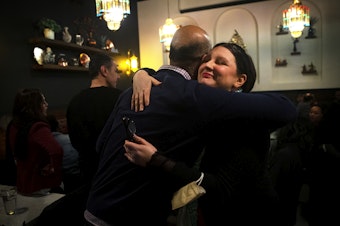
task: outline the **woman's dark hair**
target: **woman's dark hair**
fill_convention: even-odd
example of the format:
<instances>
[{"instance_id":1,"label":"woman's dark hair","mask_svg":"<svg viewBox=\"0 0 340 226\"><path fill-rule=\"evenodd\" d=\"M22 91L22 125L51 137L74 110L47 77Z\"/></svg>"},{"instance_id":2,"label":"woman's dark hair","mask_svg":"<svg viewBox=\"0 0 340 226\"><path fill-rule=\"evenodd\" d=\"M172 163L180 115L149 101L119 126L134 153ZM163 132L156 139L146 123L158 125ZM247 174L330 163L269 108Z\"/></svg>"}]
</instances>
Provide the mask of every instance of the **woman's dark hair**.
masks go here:
<instances>
[{"instance_id":1,"label":"woman's dark hair","mask_svg":"<svg viewBox=\"0 0 340 226\"><path fill-rule=\"evenodd\" d=\"M13 118L12 122L15 127L17 127L18 131L15 144L15 148L14 153L17 158L21 159L26 158L27 154L27 139L29 131L34 122L43 121L47 122L46 118L42 110L42 105L44 102L43 94L40 89L32 88L25 88L27 89L22 89L18 91L15 97L14 102L12 113Z\"/></svg>"},{"instance_id":2,"label":"woman's dark hair","mask_svg":"<svg viewBox=\"0 0 340 226\"><path fill-rule=\"evenodd\" d=\"M257 77L255 66L251 57L246 53L245 49L234 43L230 43L222 42L221 43L217 43L213 48L221 46L226 48L234 55L236 62L237 68L237 72L240 76L240 74L245 74L247 75L247 79L246 81L241 88L242 88L243 92L249 92L253 89L256 79L256 75Z\"/></svg>"},{"instance_id":3,"label":"woman's dark hair","mask_svg":"<svg viewBox=\"0 0 340 226\"><path fill-rule=\"evenodd\" d=\"M13 109L12 113L14 122L17 124L24 124L29 121L42 121L40 120L46 121L45 116L42 111L42 105L44 102L43 94L40 89L32 88L26 88L18 91L15 97L14 102Z\"/></svg>"}]
</instances>

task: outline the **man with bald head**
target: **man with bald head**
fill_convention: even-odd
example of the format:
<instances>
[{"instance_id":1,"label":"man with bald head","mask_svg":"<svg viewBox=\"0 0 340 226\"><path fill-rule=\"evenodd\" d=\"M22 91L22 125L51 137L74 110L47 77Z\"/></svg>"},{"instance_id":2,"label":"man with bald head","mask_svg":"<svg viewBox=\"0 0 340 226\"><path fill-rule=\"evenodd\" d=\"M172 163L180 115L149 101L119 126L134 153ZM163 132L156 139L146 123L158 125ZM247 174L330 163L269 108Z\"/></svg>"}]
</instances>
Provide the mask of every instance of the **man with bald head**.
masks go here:
<instances>
[{"instance_id":1,"label":"man with bald head","mask_svg":"<svg viewBox=\"0 0 340 226\"><path fill-rule=\"evenodd\" d=\"M132 88L128 89L120 95L119 99L97 141L97 151L100 157L98 169L93 181L87 204L87 208L84 214L88 224L102 226L108 225L121 226L148 225L153 226L166 226L168 216L171 210L171 199L175 191L189 181L172 180L171 176L159 171L140 167L129 162L125 155L124 142L127 137L122 117L127 117L135 122L138 134L156 146L159 152L167 157L176 161L183 162L190 167L194 164L203 147L208 142L214 142L215 125L241 119L254 119L270 125L276 128L285 124L296 118L296 108L288 98L274 94L262 94L230 93L220 89L212 88L197 82L195 78L201 58L205 54L212 48L207 32L197 26L189 25L180 28L174 35L170 49L170 65L163 65L154 76L162 84L152 87L150 97L150 105L140 112L131 111ZM156 161L156 164L168 165L169 161Z\"/></svg>"}]
</instances>

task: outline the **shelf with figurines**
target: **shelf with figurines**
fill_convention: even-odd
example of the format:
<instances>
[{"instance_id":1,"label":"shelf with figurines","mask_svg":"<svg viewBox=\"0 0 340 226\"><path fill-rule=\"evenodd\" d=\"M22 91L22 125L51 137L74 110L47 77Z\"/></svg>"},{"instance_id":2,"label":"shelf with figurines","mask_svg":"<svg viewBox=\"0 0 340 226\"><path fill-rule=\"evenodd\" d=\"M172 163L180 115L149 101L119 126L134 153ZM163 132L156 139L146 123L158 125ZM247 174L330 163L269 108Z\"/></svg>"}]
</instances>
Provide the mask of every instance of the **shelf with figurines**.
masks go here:
<instances>
[{"instance_id":1,"label":"shelf with figurines","mask_svg":"<svg viewBox=\"0 0 340 226\"><path fill-rule=\"evenodd\" d=\"M280 31L276 32L276 35L285 35L289 33L287 30L287 29L284 28L282 24L282 22L279 26L278 24L277 27L279 30Z\"/></svg>"},{"instance_id":2,"label":"shelf with figurines","mask_svg":"<svg viewBox=\"0 0 340 226\"><path fill-rule=\"evenodd\" d=\"M287 66L287 60L286 59L276 58L275 63L275 67L283 67Z\"/></svg>"},{"instance_id":3,"label":"shelf with figurines","mask_svg":"<svg viewBox=\"0 0 340 226\"><path fill-rule=\"evenodd\" d=\"M61 40L50 39L41 37L29 39L29 43L34 46L33 51L34 58L37 62L32 66L33 70L52 70L73 71L77 71L84 72L88 71L87 63L91 60L89 55L101 53L108 53L112 55L119 55L118 51L112 51L112 49L101 49L94 47L88 46L84 46L80 44L72 43ZM66 53L67 51L67 56L62 56Z\"/></svg>"},{"instance_id":4,"label":"shelf with figurines","mask_svg":"<svg viewBox=\"0 0 340 226\"><path fill-rule=\"evenodd\" d=\"M306 65L303 65L302 67L302 71L300 72L304 75L317 75L317 71L314 64L311 62L312 63L308 65L308 69Z\"/></svg>"},{"instance_id":5,"label":"shelf with figurines","mask_svg":"<svg viewBox=\"0 0 340 226\"><path fill-rule=\"evenodd\" d=\"M310 17L310 24L308 28L308 33L306 37L304 38L307 39L313 39L317 38L316 34L315 36L316 30L314 27L315 24L317 23L318 19L317 17Z\"/></svg>"},{"instance_id":6,"label":"shelf with figurines","mask_svg":"<svg viewBox=\"0 0 340 226\"><path fill-rule=\"evenodd\" d=\"M88 66L90 58L87 54L83 52L79 54L77 53L68 52L66 55L63 51L52 51L52 47L46 47L46 50L36 46L33 51L33 55L36 62L32 67L33 70L48 70L71 71L75 71L84 72L88 71Z\"/></svg>"}]
</instances>

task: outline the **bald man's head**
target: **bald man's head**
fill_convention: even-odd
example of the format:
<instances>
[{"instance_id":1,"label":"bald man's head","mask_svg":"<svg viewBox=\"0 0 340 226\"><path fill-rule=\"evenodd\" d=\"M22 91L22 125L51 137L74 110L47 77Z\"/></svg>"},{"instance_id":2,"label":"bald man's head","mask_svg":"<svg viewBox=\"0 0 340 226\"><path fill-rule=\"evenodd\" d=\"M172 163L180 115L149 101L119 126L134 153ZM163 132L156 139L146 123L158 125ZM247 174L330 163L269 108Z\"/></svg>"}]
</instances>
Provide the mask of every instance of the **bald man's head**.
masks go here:
<instances>
[{"instance_id":1,"label":"bald man's head","mask_svg":"<svg viewBox=\"0 0 340 226\"><path fill-rule=\"evenodd\" d=\"M188 25L179 28L174 35L171 43L169 56L170 60L170 64L176 66L180 67L184 69L194 78L196 78L199 65L200 65L202 56L210 51L211 47L211 43L208 35L206 31L199 27L194 25Z\"/></svg>"}]
</instances>

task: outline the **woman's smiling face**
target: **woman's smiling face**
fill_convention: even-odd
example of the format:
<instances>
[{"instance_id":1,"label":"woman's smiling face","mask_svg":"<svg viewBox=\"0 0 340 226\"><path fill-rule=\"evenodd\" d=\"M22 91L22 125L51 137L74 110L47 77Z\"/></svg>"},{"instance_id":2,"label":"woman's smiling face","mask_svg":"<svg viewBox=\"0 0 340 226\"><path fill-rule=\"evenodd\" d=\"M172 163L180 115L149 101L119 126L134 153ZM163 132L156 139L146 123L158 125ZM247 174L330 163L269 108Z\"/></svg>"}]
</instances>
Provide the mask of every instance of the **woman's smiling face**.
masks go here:
<instances>
[{"instance_id":1,"label":"woman's smiling face","mask_svg":"<svg viewBox=\"0 0 340 226\"><path fill-rule=\"evenodd\" d=\"M237 73L237 67L235 58L233 54L226 48L222 46L218 46L213 49L210 53L203 57L202 63L198 71L198 81L203 84L213 87L219 87L227 90L228 91L232 91L240 87L238 83L239 79L239 75Z\"/></svg>"}]
</instances>

